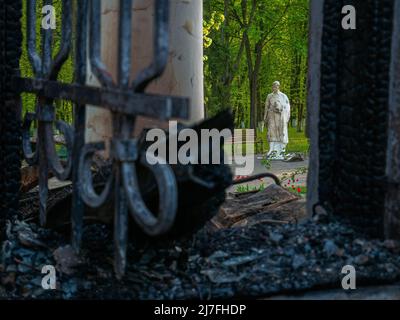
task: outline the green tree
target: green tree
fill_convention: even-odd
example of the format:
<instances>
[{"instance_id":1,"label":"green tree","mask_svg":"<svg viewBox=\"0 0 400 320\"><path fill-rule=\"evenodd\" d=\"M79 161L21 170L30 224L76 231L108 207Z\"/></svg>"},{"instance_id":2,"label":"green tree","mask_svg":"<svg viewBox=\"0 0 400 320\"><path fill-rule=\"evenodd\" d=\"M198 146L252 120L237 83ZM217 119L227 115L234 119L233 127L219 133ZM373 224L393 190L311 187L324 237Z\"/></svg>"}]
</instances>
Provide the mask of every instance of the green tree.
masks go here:
<instances>
[{"instance_id":1,"label":"green tree","mask_svg":"<svg viewBox=\"0 0 400 320\"><path fill-rule=\"evenodd\" d=\"M225 18L220 29L211 30L207 35L212 41L205 51L206 56L205 67L206 105L207 114L212 115L222 109L229 107L235 112L235 122L237 127L245 126L255 128L258 122L263 118L265 98L271 90L271 85L274 80L280 80L283 89L289 96L292 102L292 118L298 121L297 129L302 130L301 124L306 110L306 81L308 30L308 0L271 0L267 1L253 0L208 0L204 2L205 21L211 19L213 14L222 14Z\"/></svg>"}]
</instances>

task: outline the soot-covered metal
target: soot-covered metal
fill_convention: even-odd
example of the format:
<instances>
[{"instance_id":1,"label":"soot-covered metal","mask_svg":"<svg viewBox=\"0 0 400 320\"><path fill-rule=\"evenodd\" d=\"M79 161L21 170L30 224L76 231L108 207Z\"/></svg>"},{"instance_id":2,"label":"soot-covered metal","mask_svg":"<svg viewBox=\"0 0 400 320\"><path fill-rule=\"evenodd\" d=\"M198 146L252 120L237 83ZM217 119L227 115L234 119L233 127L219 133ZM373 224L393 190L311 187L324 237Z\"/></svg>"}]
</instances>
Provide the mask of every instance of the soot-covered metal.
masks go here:
<instances>
[{"instance_id":1,"label":"soot-covered metal","mask_svg":"<svg viewBox=\"0 0 400 320\"><path fill-rule=\"evenodd\" d=\"M182 216L182 206L186 206L191 192L200 192L201 203L193 211L204 217L204 211L215 212L224 199L224 190L231 182L232 177L228 168L224 166L179 166L172 167L168 164L149 165L143 151L144 145L139 138L132 138L137 116L142 115L164 121L172 119L188 120L189 116L189 102L188 98L145 94L146 87L163 73L168 61L169 49L168 25L169 21L169 1L155 0L154 31L154 56L149 66L143 68L131 82L130 76L131 66L132 0L120 0L119 37L116 41L118 48L118 81L114 81L101 59L101 1L82 0L73 11L73 1L62 0L62 36L59 50L53 59L53 29L41 29L41 52L37 51L38 43L36 37L36 0L27 2L27 50L30 63L34 74L34 78L20 78L18 69L22 40L20 33L21 1L6 1L1 4L1 30L7 34L1 37L2 70L1 97L6 102L2 112L1 141L1 209L6 208L7 217L15 216L18 211L18 191L20 183L20 158L21 136L23 154L28 165L39 167L39 211L41 224L45 225L47 220L48 182L51 173L61 181L72 180L72 197L70 210L72 230L72 245L77 252L81 246L84 212L86 207L97 208L111 204L114 214L115 272L120 277L125 273L128 234L128 216L129 212L140 230L149 236L161 236L172 230L181 221L187 221L188 216ZM111 140L110 160L106 165L108 174L102 181L101 193L92 180L93 158L97 153L105 150L105 142L85 144L84 140L86 103L110 110L112 115L113 136ZM54 101L58 98L74 102L74 126L57 120ZM58 74L72 51L74 45L75 79L73 84L67 84L56 81ZM20 94L24 92L34 93L38 99L34 112L26 114L21 124L21 109ZM63 163L58 156L54 140L54 125L65 138L68 157ZM87 62L100 84L99 88L85 86ZM35 149L31 144L30 133L33 122L37 123L37 144ZM232 118L225 114L223 123L232 128ZM145 184L150 193L142 192ZM53 1L47 0L43 4L51 5ZM212 121L203 125L213 125ZM22 136L19 130L22 126Z\"/></svg>"},{"instance_id":2,"label":"soot-covered metal","mask_svg":"<svg viewBox=\"0 0 400 320\"><path fill-rule=\"evenodd\" d=\"M22 12L22 2L5 0L0 3L0 31L2 34L0 38L0 144L0 228L2 219L16 215L18 211L18 194L20 186L20 143L21 139L20 124L20 113L19 108L16 102L16 94L15 89L9 79L18 69L21 52L21 44L22 38L20 21Z\"/></svg>"},{"instance_id":3,"label":"soot-covered metal","mask_svg":"<svg viewBox=\"0 0 400 320\"><path fill-rule=\"evenodd\" d=\"M320 156L319 189L320 201L324 203L336 213L356 216L360 214L364 217L382 217L384 209L385 189L389 182L385 175L386 157L388 100L389 96L389 75L391 48L391 39L393 15L393 0L346 1L326 0L324 6L324 25L322 43L320 120L319 125L319 148ZM341 12L344 5L352 5L357 8L357 30L344 30L341 25L342 17Z\"/></svg>"}]
</instances>

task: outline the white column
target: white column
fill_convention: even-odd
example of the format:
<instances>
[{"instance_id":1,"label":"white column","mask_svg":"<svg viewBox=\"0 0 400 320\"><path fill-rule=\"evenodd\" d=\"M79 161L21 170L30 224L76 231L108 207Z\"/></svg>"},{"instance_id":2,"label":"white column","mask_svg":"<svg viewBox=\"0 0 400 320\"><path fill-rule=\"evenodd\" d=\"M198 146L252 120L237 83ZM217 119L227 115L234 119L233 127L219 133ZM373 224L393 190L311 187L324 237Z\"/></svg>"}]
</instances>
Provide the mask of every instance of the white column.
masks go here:
<instances>
[{"instance_id":1,"label":"white column","mask_svg":"<svg viewBox=\"0 0 400 320\"><path fill-rule=\"evenodd\" d=\"M170 55L168 64L162 77L153 82L147 89L146 93L190 97L191 111L190 123L200 121L204 116L203 59L203 34L202 23L203 7L202 0L170 0L170 26L169 30L170 40ZM153 36L154 0L136 0L133 7L132 60L132 66L131 79L135 77L139 71L149 64L153 56ZM117 71L118 53L117 55L119 0L102 0L102 59L115 78ZM98 108L90 107L87 113L87 128L86 137L87 141L97 141L106 139L111 136L111 124L109 112ZM152 126L165 126L165 124L140 118L138 122L139 127ZM92 86L98 84L93 75L89 71L87 83Z\"/></svg>"},{"instance_id":2,"label":"white column","mask_svg":"<svg viewBox=\"0 0 400 320\"><path fill-rule=\"evenodd\" d=\"M115 80L117 76L118 68L118 44L117 46L118 32L119 0L102 0L101 3L102 8L101 39L102 46L101 51L102 60ZM108 141L112 135L111 116L110 112L106 109L90 106L87 107L85 138L86 142ZM91 71L90 64L88 61L87 84L93 86L99 86L99 83Z\"/></svg>"},{"instance_id":3,"label":"white column","mask_svg":"<svg viewBox=\"0 0 400 320\"><path fill-rule=\"evenodd\" d=\"M181 96L189 97L191 100L191 121L197 121L203 119L204 115L203 60L203 7L202 0L170 0L170 57L168 65L162 77L149 86L148 92L152 93ZM154 7L151 4L155 1L149 0L136 0L134 6L133 61L132 75L136 74L138 70L142 68L150 62L152 57L152 40Z\"/></svg>"}]
</instances>

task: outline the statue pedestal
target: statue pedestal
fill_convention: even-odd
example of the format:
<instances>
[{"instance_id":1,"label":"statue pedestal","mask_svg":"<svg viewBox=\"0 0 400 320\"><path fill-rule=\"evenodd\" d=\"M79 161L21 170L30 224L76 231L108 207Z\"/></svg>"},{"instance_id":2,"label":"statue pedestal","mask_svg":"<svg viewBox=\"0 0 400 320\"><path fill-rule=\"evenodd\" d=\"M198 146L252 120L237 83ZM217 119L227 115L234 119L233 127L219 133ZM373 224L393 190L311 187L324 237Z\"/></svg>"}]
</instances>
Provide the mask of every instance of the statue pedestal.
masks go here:
<instances>
[{"instance_id":1,"label":"statue pedestal","mask_svg":"<svg viewBox=\"0 0 400 320\"><path fill-rule=\"evenodd\" d=\"M284 160L286 145L285 143L277 142L270 142L270 149L267 155L267 159L274 160Z\"/></svg>"}]
</instances>

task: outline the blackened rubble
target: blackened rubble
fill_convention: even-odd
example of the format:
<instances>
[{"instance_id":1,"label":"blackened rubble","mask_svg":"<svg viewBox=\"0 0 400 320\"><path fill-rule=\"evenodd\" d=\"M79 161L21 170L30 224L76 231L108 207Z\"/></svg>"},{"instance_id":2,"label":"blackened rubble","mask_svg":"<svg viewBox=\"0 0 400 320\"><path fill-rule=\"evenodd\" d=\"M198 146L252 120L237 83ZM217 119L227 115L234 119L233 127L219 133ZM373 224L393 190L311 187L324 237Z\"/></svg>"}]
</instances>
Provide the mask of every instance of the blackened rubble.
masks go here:
<instances>
[{"instance_id":1,"label":"blackened rubble","mask_svg":"<svg viewBox=\"0 0 400 320\"><path fill-rule=\"evenodd\" d=\"M126 277L120 282L114 279L112 233L108 226L99 224L86 226L81 262L70 275L62 274L57 269L58 291L45 291L41 289L41 266L48 264L57 265L53 253L56 249L67 246L67 239L57 233L39 228L35 225L16 222L8 226L7 240L2 243L1 266L0 298L4 298L125 299L169 299L253 297L264 297L276 294L321 288L341 288L341 268L347 264L355 265L357 272L357 286L392 283L400 279L400 243L392 241L384 241L368 238L363 230L357 230L342 221L331 220L325 223L310 221L300 225L278 225L258 224L248 228L225 229L213 232L205 228L189 239L159 244L134 244L131 240L128 251L129 263ZM34 243L22 242L18 234L22 231L35 239ZM45 247L37 243L46 243Z\"/></svg>"}]
</instances>

